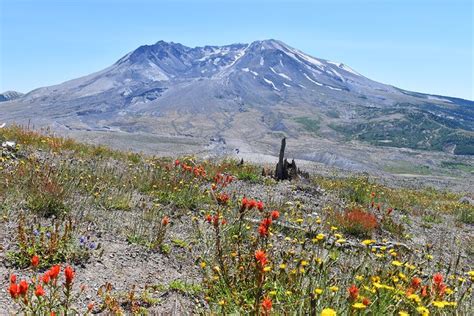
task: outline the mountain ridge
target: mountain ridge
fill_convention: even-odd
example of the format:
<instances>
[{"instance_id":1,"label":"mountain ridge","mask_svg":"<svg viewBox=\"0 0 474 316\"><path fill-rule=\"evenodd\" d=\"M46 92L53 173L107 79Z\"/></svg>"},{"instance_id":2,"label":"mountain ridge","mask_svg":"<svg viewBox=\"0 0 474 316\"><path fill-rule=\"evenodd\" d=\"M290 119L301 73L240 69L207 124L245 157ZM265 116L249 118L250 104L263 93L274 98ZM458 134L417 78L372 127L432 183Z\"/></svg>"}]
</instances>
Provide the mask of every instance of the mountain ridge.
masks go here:
<instances>
[{"instance_id":1,"label":"mountain ridge","mask_svg":"<svg viewBox=\"0 0 474 316\"><path fill-rule=\"evenodd\" d=\"M52 125L59 130L105 131L149 134L165 136L183 136L204 139L228 139L227 146L230 151L244 147L258 152L263 147L265 152L273 150L282 136L292 137L302 144L318 139L347 144L355 141L372 145L441 151L458 154L474 154L471 144L474 140L474 102L463 99L412 92L371 80L343 63L313 57L280 41L271 39L252 42L217 46L188 47L178 43L159 41L151 45L143 45L125 55L110 66L95 73L52 86L35 89L18 99L2 105L1 120L13 122L34 119L38 126Z\"/></svg>"}]
</instances>

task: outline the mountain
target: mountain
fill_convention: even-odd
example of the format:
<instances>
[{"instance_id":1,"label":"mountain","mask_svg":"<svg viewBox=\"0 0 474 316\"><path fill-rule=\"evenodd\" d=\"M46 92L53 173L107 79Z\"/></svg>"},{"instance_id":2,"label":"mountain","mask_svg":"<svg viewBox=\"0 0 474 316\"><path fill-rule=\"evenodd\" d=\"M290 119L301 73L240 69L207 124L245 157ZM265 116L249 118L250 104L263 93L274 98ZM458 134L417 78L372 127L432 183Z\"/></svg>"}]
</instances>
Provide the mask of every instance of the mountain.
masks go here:
<instances>
[{"instance_id":1,"label":"mountain","mask_svg":"<svg viewBox=\"0 0 474 316\"><path fill-rule=\"evenodd\" d=\"M6 91L0 94L0 102L9 101L17 99L23 96L24 94L20 92L14 91Z\"/></svg>"},{"instance_id":2,"label":"mountain","mask_svg":"<svg viewBox=\"0 0 474 316\"><path fill-rule=\"evenodd\" d=\"M198 148L206 146L206 150L233 150L267 154L274 153L282 136L293 138L294 155L305 159L321 161L345 159L343 164L365 164L353 150L364 148L366 152L378 147L437 151L462 155L474 155L474 102L456 98L411 92L371 80L344 64L313 57L278 40L264 40L250 43L221 46L188 47L177 43L160 41L153 45L144 45L129 53L107 68L95 73L57 85L33 90L22 97L2 105L0 121L23 122L30 120L37 126L50 126L55 130L96 139L95 135L127 136L127 146L134 147L138 135L142 135L143 148L165 139L169 144L178 142ZM324 148L324 152L317 150L316 145ZM145 137L158 137L153 140Z\"/></svg>"}]
</instances>

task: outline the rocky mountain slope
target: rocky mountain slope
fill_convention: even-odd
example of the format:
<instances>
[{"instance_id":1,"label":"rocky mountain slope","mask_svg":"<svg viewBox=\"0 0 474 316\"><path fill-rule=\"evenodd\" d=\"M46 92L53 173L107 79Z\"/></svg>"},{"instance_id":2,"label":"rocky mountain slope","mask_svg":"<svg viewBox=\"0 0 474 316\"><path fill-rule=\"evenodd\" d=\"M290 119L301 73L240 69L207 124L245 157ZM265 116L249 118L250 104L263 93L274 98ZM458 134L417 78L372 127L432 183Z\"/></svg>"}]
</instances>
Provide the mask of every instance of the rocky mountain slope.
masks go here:
<instances>
[{"instance_id":1,"label":"rocky mountain slope","mask_svg":"<svg viewBox=\"0 0 474 316\"><path fill-rule=\"evenodd\" d=\"M407 91L373 81L344 64L312 57L277 40L265 40L250 43L190 48L180 44L160 41L153 45L145 45L124 56L110 67L93 74L54 86L36 89L16 100L2 104L1 121L25 123L30 120L35 126L49 126L56 130L86 139L122 139L109 141L130 148L147 150L149 144L166 142L170 145L159 150L178 151L188 145L194 152L198 149L216 152L274 153L282 136L293 138L294 157L318 161L342 159L342 166L365 165L369 158L357 159L360 148L373 148L377 146L431 150L453 154L474 155L474 102L455 98L424 94ZM175 144L181 142L178 149Z\"/></svg>"},{"instance_id":2,"label":"rocky mountain slope","mask_svg":"<svg viewBox=\"0 0 474 316\"><path fill-rule=\"evenodd\" d=\"M24 94L20 92L14 91L6 91L2 93L0 93L0 102L9 101L17 99L23 96Z\"/></svg>"}]
</instances>

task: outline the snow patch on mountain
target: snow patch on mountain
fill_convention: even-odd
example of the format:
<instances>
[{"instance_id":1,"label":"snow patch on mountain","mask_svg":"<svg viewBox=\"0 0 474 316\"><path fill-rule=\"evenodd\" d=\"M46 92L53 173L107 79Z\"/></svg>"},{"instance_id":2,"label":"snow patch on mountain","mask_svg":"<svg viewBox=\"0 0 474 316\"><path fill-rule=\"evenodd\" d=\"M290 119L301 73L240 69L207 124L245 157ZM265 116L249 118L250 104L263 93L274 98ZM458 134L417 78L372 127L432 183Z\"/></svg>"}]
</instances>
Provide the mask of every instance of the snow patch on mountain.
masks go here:
<instances>
[{"instance_id":1,"label":"snow patch on mountain","mask_svg":"<svg viewBox=\"0 0 474 316\"><path fill-rule=\"evenodd\" d=\"M272 81L264 77L265 78L263 78L265 82L272 86L274 90L279 91L280 91L275 85Z\"/></svg>"},{"instance_id":2,"label":"snow patch on mountain","mask_svg":"<svg viewBox=\"0 0 474 316\"><path fill-rule=\"evenodd\" d=\"M305 73L303 73L306 78L310 81L319 86L323 86L324 85L316 81L311 78Z\"/></svg>"},{"instance_id":3,"label":"snow patch on mountain","mask_svg":"<svg viewBox=\"0 0 474 316\"><path fill-rule=\"evenodd\" d=\"M269 67L273 73L274 73L290 81L292 81L292 79L290 77L283 73L279 73L275 71L273 67Z\"/></svg>"}]
</instances>

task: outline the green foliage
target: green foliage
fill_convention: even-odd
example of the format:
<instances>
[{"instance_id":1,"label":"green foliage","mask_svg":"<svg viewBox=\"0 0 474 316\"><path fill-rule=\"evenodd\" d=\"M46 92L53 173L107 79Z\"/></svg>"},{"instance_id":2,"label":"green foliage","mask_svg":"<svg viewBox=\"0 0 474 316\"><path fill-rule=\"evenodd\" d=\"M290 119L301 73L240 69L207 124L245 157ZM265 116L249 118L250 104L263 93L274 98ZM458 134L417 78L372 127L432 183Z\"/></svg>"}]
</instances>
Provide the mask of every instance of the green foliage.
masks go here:
<instances>
[{"instance_id":1,"label":"green foliage","mask_svg":"<svg viewBox=\"0 0 474 316\"><path fill-rule=\"evenodd\" d=\"M376 193L375 202L397 210L411 214L424 213L427 209L434 213L442 212L449 214L455 214L462 208L474 209L472 205L462 205L458 200L463 196L462 194L438 190L431 188L412 189L408 188L395 188L380 184L375 182L368 177L364 176L338 177L322 177L318 176L313 178L314 183L326 189L334 192L347 201L366 207L372 202L371 193Z\"/></svg>"},{"instance_id":2,"label":"green foliage","mask_svg":"<svg viewBox=\"0 0 474 316\"><path fill-rule=\"evenodd\" d=\"M315 119L307 117L297 117L293 119L298 123L301 124L303 128L307 131L311 133L316 134L319 132L320 126L320 120L319 118Z\"/></svg>"},{"instance_id":3,"label":"green foliage","mask_svg":"<svg viewBox=\"0 0 474 316\"><path fill-rule=\"evenodd\" d=\"M462 204L458 210L458 218L462 223L469 224L474 224L474 207L469 207L468 205Z\"/></svg>"},{"instance_id":4,"label":"green foliage","mask_svg":"<svg viewBox=\"0 0 474 316\"><path fill-rule=\"evenodd\" d=\"M474 134L468 130L459 129L455 126L451 126L451 121L443 120L427 111L405 109L395 110L391 109L387 110L383 109L368 109L360 114L367 119L363 122L346 124L334 124L330 125L331 128L342 133L349 139L355 139L380 146L402 147L427 150L433 150L442 151L449 147L455 147L454 153L461 155L474 155ZM397 116L383 120L369 120L377 117L395 115Z\"/></svg>"},{"instance_id":5,"label":"green foliage","mask_svg":"<svg viewBox=\"0 0 474 316\"><path fill-rule=\"evenodd\" d=\"M441 163L441 167L451 169L456 169L471 173L474 173L474 165L462 162L450 161L442 161Z\"/></svg>"},{"instance_id":6,"label":"green foliage","mask_svg":"<svg viewBox=\"0 0 474 316\"><path fill-rule=\"evenodd\" d=\"M79 244L78 240L74 240L74 232L75 228L70 220L53 222L51 226L32 225L27 225L23 216L21 216L19 222L15 238L15 248L7 253L7 258L13 266L20 268L25 268L30 266L31 258L36 254L40 259L39 267L48 267L54 264L62 263L68 261L78 263L84 262L88 260L94 251L97 251L101 246L92 248Z\"/></svg>"}]
</instances>

